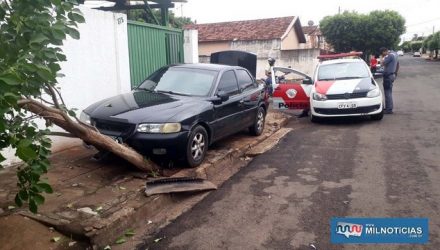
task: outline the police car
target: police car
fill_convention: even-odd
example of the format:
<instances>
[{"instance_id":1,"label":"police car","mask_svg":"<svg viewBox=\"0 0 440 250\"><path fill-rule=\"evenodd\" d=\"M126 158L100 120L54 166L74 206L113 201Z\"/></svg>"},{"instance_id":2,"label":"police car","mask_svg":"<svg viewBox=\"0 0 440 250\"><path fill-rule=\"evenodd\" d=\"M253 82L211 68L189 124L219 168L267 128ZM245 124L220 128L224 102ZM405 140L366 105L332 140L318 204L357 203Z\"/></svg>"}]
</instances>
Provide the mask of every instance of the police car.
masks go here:
<instances>
[{"instance_id":1,"label":"police car","mask_svg":"<svg viewBox=\"0 0 440 250\"><path fill-rule=\"evenodd\" d=\"M274 109L310 109L309 115L312 122L315 122L327 117L362 116L369 116L374 120L381 120L383 117L383 98L382 93L378 85L365 62L358 57L363 53L358 52L354 53L347 53L332 55L319 56L320 61L315 70L313 78L299 71L290 68L276 67L271 68L273 88L273 105Z\"/></svg>"}]
</instances>

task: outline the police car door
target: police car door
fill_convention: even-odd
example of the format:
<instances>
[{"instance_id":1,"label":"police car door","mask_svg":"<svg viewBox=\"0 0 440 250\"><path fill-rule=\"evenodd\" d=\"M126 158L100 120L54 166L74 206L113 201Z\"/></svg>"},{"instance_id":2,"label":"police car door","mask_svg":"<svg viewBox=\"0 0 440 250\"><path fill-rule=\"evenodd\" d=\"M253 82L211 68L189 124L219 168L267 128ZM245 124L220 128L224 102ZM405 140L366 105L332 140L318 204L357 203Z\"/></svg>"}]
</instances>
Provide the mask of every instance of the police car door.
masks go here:
<instances>
[{"instance_id":1,"label":"police car door","mask_svg":"<svg viewBox=\"0 0 440 250\"><path fill-rule=\"evenodd\" d=\"M290 68L276 67L272 67L271 71L273 91L273 109L308 109L310 106L310 95L313 84L312 78L309 76L299 71Z\"/></svg>"}]
</instances>

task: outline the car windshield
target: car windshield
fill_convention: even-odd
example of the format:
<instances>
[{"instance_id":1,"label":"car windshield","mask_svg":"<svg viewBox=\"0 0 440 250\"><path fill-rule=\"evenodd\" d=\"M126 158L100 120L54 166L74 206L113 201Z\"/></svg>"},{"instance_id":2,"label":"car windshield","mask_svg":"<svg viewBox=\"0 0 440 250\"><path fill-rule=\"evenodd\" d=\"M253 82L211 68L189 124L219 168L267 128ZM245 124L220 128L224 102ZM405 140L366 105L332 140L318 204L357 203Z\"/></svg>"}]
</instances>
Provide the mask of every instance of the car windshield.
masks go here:
<instances>
[{"instance_id":1,"label":"car windshield","mask_svg":"<svg viewBox=\"0 0 440 250\"><path fill-rule=\"evenodd\" d=\"M342 62L344 63L339 63L324 65L320 65L318 73L318 80L332 80L345 79L364 78L369 77L369 73L368 69L363 62Z\"/></svg>"},{"instance_id":2,"label":"car windshield","mask_svg":"<svg viewBox=\"0 0 440 250\"><path fill-rule=\"evenodd\" d=\"M141 84L138 89L142 90L167 93L180 95L197 96L207 96L209 93L213 85L218 72L209 70L175 67L166 67L157 71Z\"/></svg>"}]
</instances>

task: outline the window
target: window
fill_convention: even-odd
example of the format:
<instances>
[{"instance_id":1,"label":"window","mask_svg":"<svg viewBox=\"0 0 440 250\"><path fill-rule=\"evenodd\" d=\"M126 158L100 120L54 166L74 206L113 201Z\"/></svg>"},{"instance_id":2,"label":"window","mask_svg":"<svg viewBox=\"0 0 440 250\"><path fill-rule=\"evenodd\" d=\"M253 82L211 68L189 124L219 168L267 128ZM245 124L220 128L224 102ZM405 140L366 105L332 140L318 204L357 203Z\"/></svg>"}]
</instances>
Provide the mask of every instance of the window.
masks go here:
<instances>
[{"instance_id":1,"label":"window","mask_svg":"<svg viewBox=\"0 0 440 250\"><path fill-rule=\"evenodd\" d=\"M149 77L145 82L141 84L140 88L160 92L172 92L176 94L195 96L207 96L210 92L218 73L215 71L205 70L192 68L174 67L167 67L159 70Z\"/></svg>"},{"instance_id":2,"label":"window","mask_svg":"<svg viewBox=\"0 0 440 250\"><path fill-rule=\"evenodd\" d=\"M230 95L234 95L239 93L238 85L237 84L237 80L234 71L230 70L232 71L228 71L223 74L220 80L218 88L218 91L223 91Z\"/></svg>"},{"instance_id":3,"label":"window","mask_svg":"<svg viewBox=\"0 0 440 250\"><path fill-rule=\"evenodd\" d=\"M324 65L320 65L318 73L318 80L336 80L341 79L360 78L364 78L369 77L369 70L364 62L342 62L344 63L339 63Z\"/></svg>"},{"instance_id":4,"label":"window","mask_svg":"<svg viewBox=\"0 0 440 250\"><path fill-rule=\"evenodd\" d=\"M249 88L254 86L254 82L250 75L249 75L247 71L243 70L237 70L237 76L240 89L241 90L245 90Z\"/></svg>"}]
</instances>

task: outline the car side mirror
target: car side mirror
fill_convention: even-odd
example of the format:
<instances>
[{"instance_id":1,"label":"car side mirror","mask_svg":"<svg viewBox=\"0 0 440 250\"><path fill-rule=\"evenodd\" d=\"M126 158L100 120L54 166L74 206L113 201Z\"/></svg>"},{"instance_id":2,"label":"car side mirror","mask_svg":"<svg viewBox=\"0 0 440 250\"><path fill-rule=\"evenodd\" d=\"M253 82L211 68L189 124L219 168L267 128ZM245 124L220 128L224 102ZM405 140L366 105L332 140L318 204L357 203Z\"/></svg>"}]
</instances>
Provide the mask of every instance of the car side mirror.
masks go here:
<instances>
[{"instance_id":1,"label":"car side mirror","mask_svg":"<svg viewBox=\"0 0 440 250\"><path fill-rule=\"evenodd\" d=\"M217 97L219 97L221 101L221 102L225 102L225 101L229 100L229 96L225 91L221 90L217 93Z\"/></svg>"},{"instance_id":2,"label":"car side mirror","mask_svg":"<svg viewBox=\"0 0 440 250\"><path fill-rule=\"evenodd\" d=\"M216 95L215 97L209 99L213 104L218 105L219 105L228 100L229 100L229 95L224 91L220 90Z\"/></svg>"},{"instance_id":3,"label":"car side mirror","mask_svg":"<svg viewBox=\"0 0 440 250\"><path fill-rule=\"evenodd\" d=\"M307 77L307 79L306 77L303 81L303 84L308 84L309 85L313 84L313 80L312 79Z\"/></svg>"}]
</instances>

